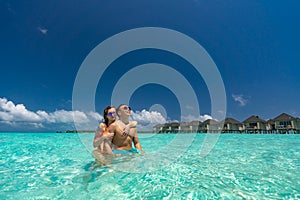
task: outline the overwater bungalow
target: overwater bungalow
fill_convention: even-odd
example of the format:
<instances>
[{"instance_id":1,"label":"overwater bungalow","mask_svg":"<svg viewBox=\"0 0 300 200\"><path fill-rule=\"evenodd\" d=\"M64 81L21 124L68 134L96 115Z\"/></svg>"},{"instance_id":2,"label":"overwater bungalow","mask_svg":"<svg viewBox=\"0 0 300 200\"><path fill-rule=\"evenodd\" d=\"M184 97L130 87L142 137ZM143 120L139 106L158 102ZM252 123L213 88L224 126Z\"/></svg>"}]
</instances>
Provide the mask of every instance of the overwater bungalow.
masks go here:
<instances>
[{"instance_id":1,"label":"overwater bungalow","mask_svg":"<svg viewBox=\"0 0 300 200\"><path fill-rule=\"evenodd\" d=\"M240 132L243 128L243 124L237 120L232 118L227 118L220 123L223 123L223 132L225 133Z\"/></svg>"},{"instance_id":2,"label":"overwater bungalow","mask_svg":"<svg viewBox=\"0 0 300 200\"><path fill-rule=\"evenodd\" d=\"M166 123L154 128L154 131L160 133L178 133L180 129L180 123L178 122L173 122L171 123Z\"/></svg>"},{"instance_id":3,"label":"overwater bungalow","mask_svg":"<svg viewBox=\"0 0 300 200\"><path fill-rule=\"evenodd\" d=\"M202 132L203 130L202 126L203 126L202 122L200 121L193 121L189 123L190 128L191 132Z\"/></svg>"},{"instance_id":4,"label":"overwater bungalow","mask_svg":"<svg viewBox=\"0 0 300 200\"><path fill-rule=\"evenodd\" d=\"M189 133L193 132L198 133L217 133L221 131L224 133L233 133L237 132L244 133L282 133L286 134L296 133L300 133L300 118L296 118L285 113L283 113L273 119L266 121L254 115L243 121L242 123L235 119L231 118L227 118L220 122L212 119L209 119L203 122L199 121L183 122L175 122L162 124L158 124L153 127L153 131L157 133Z\"/></svg>"},{"instance_id":5,"label":"overwater bungalow","mask_svg":"<svg viewBox=\"0 0 300 200\"><path fill-rule=\"evenodd\" d=\"M153 127L153 131L158 133L162 132L164 125L165 124L157 124Z\"/></svg>"},{"instance_id":6,"label":"overwater bungalow","mask_svg":"<svg viewBox=\"0 0 300 200\"><path fill-rule=\"evenodd\" d=\"M165 123L163 127L162 128L161 132L166 133L172 132L171 131L171 123Z\"/></svg>"},{"instance_id":7,"label":"overwater bungalow","mask_svg":"<svg viewBox=\"0 0 300 200\"><path fill-rule=\"evenodd\" d=\"M189 122L180 122L179 131L179 132L188 133L192 131L192 128Z\"/></svg>"},{"instance_id":8,"label":"overwater bungalow","mask_svg":"<svg viewBox=\"0 0 300 200\"><path fill-rule=\"evenodd\" d=\"M267 122L267 124L266 128L268 131L272 131L276 130L275 125L275 123L273 119L269 119Z\"/></svg>"},{"instance_id":9,"label":"overwater bungalow","mask_svg":"<svg viewBox=\"0 0 300 200\"><path fill-rule=\"evenodd\" d=\"M208 119L203 122L203 126L202 126L204 131L207 132L214 132L221 131L222 128L219 122L213 119Z\"/></svg>"},{"instance_id":10,"label":"overwater bungalow","mask_svg":"<svg viewBox=\"0 0 300 200\"><path fill-rule=\"evenodd\" d=\"M283 113L273 119L272 120L274 123L274 128L280 132L281 133L286 133L286 132L291 130L293 131L300 130L300 122L299 118L296 118L292 116L285 113Z\"/></svg>"},{"instance_id":11,"label":"overwater bungalow","mask_svg":"<svg viewBox=\"0 0 300 200\"><path fill-rule=\"evenodd\" d=\"M267 130L267 122L265 120L261 119L257 116L254 116L254 115L243 121L243 130L247 133L259 133L263 132Z\"/></svg>"},{"instance_id":12,"label":"overwater bungalow","mask_svg":"<svg viewBox=\"0 0 300 200\"><path fill-rule=\"evenodd\" d=\"M170 132L173 133L178 133L179 131L180 123L178 122L174 122L170 123Z\"/></svg>"}]
</instances>

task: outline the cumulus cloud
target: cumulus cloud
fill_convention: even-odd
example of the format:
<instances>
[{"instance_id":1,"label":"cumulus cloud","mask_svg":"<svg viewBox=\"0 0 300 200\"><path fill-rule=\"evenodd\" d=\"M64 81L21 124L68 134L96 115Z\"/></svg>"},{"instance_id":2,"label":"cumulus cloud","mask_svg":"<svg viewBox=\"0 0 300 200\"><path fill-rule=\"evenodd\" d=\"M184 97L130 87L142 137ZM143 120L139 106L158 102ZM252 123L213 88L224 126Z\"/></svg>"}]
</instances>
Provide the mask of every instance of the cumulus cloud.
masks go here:
<instances>
[{"instance_id":1,"label":"cumulus cloud","mask_svg":"<svg viewBox=\"0 0 300 200\"><path fill-rule=\"evenodd\" d=\"M11 122L9 121L13 120L13 116L5 112L0 111L0 120L7 122Z\"/></svg>"},{"instance_id":2,"label":"cumulus cloud","mask_svg":"<svg viewBox=\"0 0 300 200\"><path fill-rule=\"evenodd\" d=\"M55 122L62 123L69 123L73 121L74 120L81 123L85 123L89 122L89 120L86 114L82 112L78 111L71 111L59 110L52 113L50 113L50 117L51 116L57 121Z\"/></svg>"},{"instance_id":3,"label":"cumulus cloud","mask_svg":"<svg viewBox=\"0 0 300 200\"><path fill-rule=\"evenodd\" d=\"M5 98L0 98L0 119L1 123L4 123L11 126L17 126L19 123L26 124L32 127L39 128L43 128L47 124L73 124L75 120L77 126L76 128L88 129L92 129L96 127L98 122L103 117L98 113L94 112L90 112L86 113L79 111L74 111L58 110L49 113L45 111L39 110L35 112L29 110L22 104L16 104L10 101Z\"/></svg>"},{"instance_id":4,"label":"cumulus cloud","mask_svg":"<svg viewBox=\"0 0 300 200\"><path fill-rule=\"evenodd\" d=\"M0 98L0 123L8 125L12 127L20 127L28 125L32 128L37 128L35 129L44 128L55 127L59 130L71 129L90 130L96 129L99 123L103 118L99 113L95 112L88 112L59 110L52 112L48 112L41 110L36 111L36 112L28 110L23 104L17 104L4 98ZM151 111L141 110L143 111L132 112L132 120L137 120L139 130L152 130L153 126L159 123L167 123L166 119L162 115L162 114L156 111Z\"/></svg>"},{"instance_id":5,"label":"cumulus cloud","mask_svg":"<svg viewBox=\"0 0 300 200\"><path fill-rule=\"evenodd\" d=\"M138 122L138 126L139 130L152 130L154 125L161 123L166 123L167 121L162 115L160 112L154 111L149 111L144 110L140 111L132 112L132 119Z\"/></svg>"},{"instance_id":6,"label":"cumulus cloud","mask_svg":"<svg viewBox=\"0 0 300 200\"><path fill-rule=\"evenodd\" d=\"M27 131L22 128L27 128L27 130L59 130L64 131L68 129L87 130L95 130L99 123L103 118L99 113L95 112L68 111L64 110L57 110L53 112L49 112L41 110L35 111L31 111L26 108L23 104L17 104L4 98L0 98L0 128L4 126L12 128L10 130L20 130ZM156 111L151 111L144 110L132 112L132 120L138 121L138 130L152 130L154 125L170 122L170 120L167 120L161 113ZM189 116L182 117L182 121L194 121L192 120L204 121L208 119L212 119L212 117L208 115L203 115L197 116L187 115Z\"/></svg>"},{"instance_id":7,"label":"cumulus cloud","mask_svg":"<svg viewBox=\"0 0 300 200\"><path fill-rule=\"evenodd\" d=\"M232 94L232 96L234 100L234 101L239 102L237 103L241 106L245 106L248 102L248 100L243 96L245 95L238 95Z\"/></svg>"},{"instance_id":8,"label":"cumulus cloud","mask_svg":"<svg viewBox=\"0 0 300 200\"><path fill-rule=\"evenodd\" d=\"M7 121L23 121L38 122L42 121L42 118L37 114L31 111L27 110L25 106L23 104L19 104L15 105L12 101L9 101L5 98L0 98L0 120Z\"/></svg>"},{"instance_id":9,"label":"cumulus cloud","mask_svg":"<svg viewBox=\"0 0 300 200\"><path fill-rule=\"evenodd\" d=\"M99 113L95 112L92 112L92 111L88 113L88 117L89 116L96 120L102 120L103 119L103 115L102 117Z\"/></svg>"}]
</instances>

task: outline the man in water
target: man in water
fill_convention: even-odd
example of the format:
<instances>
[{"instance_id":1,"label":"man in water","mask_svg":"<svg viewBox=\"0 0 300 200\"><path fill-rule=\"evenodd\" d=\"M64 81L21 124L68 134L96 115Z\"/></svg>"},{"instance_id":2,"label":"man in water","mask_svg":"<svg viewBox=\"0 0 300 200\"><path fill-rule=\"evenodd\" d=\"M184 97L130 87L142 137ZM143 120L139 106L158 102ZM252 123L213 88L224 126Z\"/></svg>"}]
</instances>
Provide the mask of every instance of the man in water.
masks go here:
<instances>
[{"instance_id":1,"label":"man in water","mask_svg":"<svg viewBox=\"0 0 300 200\"><path fill-rule=\"evenodd\" d=\"M123 154L127 152L139 152L143 154L145 154L138 138L137 132L137 128L136 127L134 128L130 128L129 133L124 135L125 134L115 134L113 138L112 142L114 146L114 153L118 153ZM124 130L126 129L126 124L127 126L130 122L129 117L130 119L131 112L131 108L125 104L121 104L117 109L117 114L119 118L119 119L116 123L119 129ZM135 146L136 150L132 148L132 142L134 143L134 148Z\"/></svg>"},{"instance_id":2,"label":"man in water","mask_svg":"<svg viewBox=\"0 0 300 200\"><path fill-rule=\"evenodd\" d=\"M92 154L96 161L95 165L92 166L91 169L95 168L97 166L110 165L111 161L114 156L118 156L118 154L115 154L112 150L112 140L114 136L114 135L118 135L119 137L123 138L127 137L130 133L131 129L136 127L137 123L136 121L132 121L129 123L124 127L122 125L122 130L116 123L116 108L113 106L108 106L104 109L103 114L103 116L104 120L99 125L95 133L93 144L93 145L95 149Z\"/></svg>"}]
</instances>

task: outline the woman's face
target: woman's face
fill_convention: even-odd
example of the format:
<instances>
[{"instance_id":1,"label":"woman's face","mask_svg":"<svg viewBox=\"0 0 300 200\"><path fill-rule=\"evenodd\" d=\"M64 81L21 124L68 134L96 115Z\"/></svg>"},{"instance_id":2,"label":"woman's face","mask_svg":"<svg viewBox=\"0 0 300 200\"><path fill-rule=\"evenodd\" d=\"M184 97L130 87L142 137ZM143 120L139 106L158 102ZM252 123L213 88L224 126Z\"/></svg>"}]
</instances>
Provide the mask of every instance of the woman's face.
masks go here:
<instances>
[{"instance_id":1,"label":"woman's face","mask_svg":"<svg viewBox=\"0 0 300 200\"><path fill-rule=\"evenodd\" d=\"M114 108L110 108L107 113L107 117L109 121L114 121L116 118L116 109Z\"/></svg>"}]
</instances>

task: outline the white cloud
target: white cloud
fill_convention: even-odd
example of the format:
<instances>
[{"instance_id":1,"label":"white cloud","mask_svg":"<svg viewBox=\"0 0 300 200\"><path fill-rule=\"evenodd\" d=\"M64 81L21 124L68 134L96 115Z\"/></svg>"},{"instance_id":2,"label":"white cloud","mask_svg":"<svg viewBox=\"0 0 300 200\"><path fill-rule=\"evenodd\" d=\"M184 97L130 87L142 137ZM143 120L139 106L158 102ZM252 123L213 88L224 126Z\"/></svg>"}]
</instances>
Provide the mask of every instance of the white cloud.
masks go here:
<instances>
[{"instance_id":1,"label":"white cloud","mask_svg":"<svg viewBox=\"0 0 300 200\"><path fill-rule=\"evenodd\" d=\"M48 31L48 29L40 27L36 28L43 34L46 35Z\"/></svg>"},{"instance_id":2,"label":"white cloud","mask_svg":"<svg viewBox=\"0 0 300 200\"><path fill-rule=\"evenodd\" d=\"M26 108L23 104L19 104L15 105L12 101L9 101L5 98L0 98L0 120L9 121L23 121L38 122L42 121L42 118L37 114L26 109Z\"/></svg>"},{"instance_id":3,"label":"white cloud","mask_svg":"<svg viewBox=\"0 0 300 200\"><path fill-rule=\"evenodd\" d=\"M232 94L232 96L234 100L234 101L239 102L237 103L241 106L245 106L248 102L248 100L243 96L245 95L238 95Z\"/></svg>"},{"instance_id":4,"label":"white cloud","mask_svg":"<svg viewBox=\"0 0 300 200\"><path fill-rule=\"evenodd\" d=\"M50 114L50 116L54 118L57 123L70 123L74 121L81 123L85 123L89 122L89 120L86 114L82 112L78 111L72 111L58 110Z\"/></svg>"},{"instance_id":5,"label":"white cloud","mask_svg":"<svg viewBox=\"0 0 300 200\"><path fill-rule=\"evenodd\" d=\"M15 130L23 129L21 127L28 127L32 128L29 130L60 130L64 131L68 129L74 129L74 120L76 123L76 129L85 130L91 130L96 129L99 123L103 118L99 113L95 112L88 112L59 110L52 112L48 112L41 110L36 111L36 112L28 110L23 104L16 104L11 101L9 101L5 98L0 98L0 124L16 128ZM138 121L138 130L152 130L154 125L170 122L170 120L167 120L161 113L156 111L151 111L143 110L141 111L132 112L132 120ZM189 116L182 117L182 121L191 121L195 120L204 121L208 119L212 119L212 117L208 115L203 115L197 116L187 115Z\"/></svg>"},{"instance_id":6,"label":"white cloud","mask_svg":"<svg viewBox=\"0 0 300 200\"><path fill-rule=\"evenodd\" d=\"M102 116L98 113L94 112L90 112L86 113L79 111L75 111L57 110L53 112L48 113L45 111L39 110L36 112L30 111L22 104L15 104L11 101L9 101L5 98L0 98L0 121L5 124L12 126L18 126L18 123L27 124L36 128L41 128L45 127L45 124L72 124L75 120L77 125L81 128L88 129L94 129L97 125L98 121L102 119Z\"/></svg>"},{"instance_id":7,"label":"white cloud","mask_svg":"<svg viewBox=\"0 0 300 200\"><path fill-rule=\"evenodd\" d=\"M144 110L140 111L132 112L132 119L138 122L138 126L139 130L152 130L154 125L164 123L168 122L167 121L162 115L160 112L154 111L149 111Z\"/></svg>"},{"instance_id":8,"label":"white cloud","mask_svg":"<svg viewBox=\"0 0 300 200\"><path fill-rule=\"evenodd\" d=\"M28 123L36 129L39 129L44 128L44 125L41 123Z\"/></svg>"},{"instance_id":9,"label":"white cloud","mask_svg":"<svg viewBox=\"0 0 300 200\"><path fill-rule=\"evenodd\" d=\"M38 112L37 110L37 114L40 116L46 121L50 123L55 123L55 119L46 112L44 111L39 110Z\"/></svg>"},{"instance_id":10,"label":"white cloud","mask_svg":"<svg viewBox=\"0 0 300 200\"><path fill-rule=\"evenodd\" d=\"M13 116L5 112L0 111L0 120L7 121L11 121L13 118Z\"/></svg>"},{"instance_id":11,"label":"white cloud","mask_svg":"<svg viewBox=\"0 0 300 200\"><path fill-rule=\"evenodd\" d=\"M202 122L208 119L212 119L213 118L209 115L208 115L204 114L206 115L192 116L194 115L182 116L182 121L188 122L195 121L200 121Z\"/></svg>"},{"instance_id":12,"label":"white cloud","mask_svg":"<svg viewBox=\"0 0 300 200\"><path fill-rule=\"evenodd\" d=\"M96 120L102 120L103 119L103 115L102 117L99 113L96 112L92 112L92 111L88 113L89 116Z\"/></svg>"}]
</instances>

